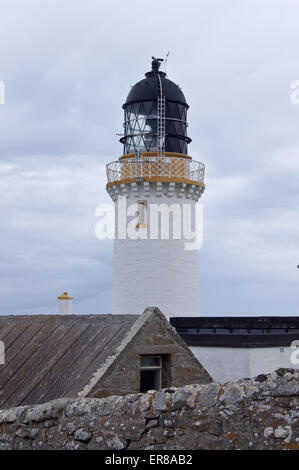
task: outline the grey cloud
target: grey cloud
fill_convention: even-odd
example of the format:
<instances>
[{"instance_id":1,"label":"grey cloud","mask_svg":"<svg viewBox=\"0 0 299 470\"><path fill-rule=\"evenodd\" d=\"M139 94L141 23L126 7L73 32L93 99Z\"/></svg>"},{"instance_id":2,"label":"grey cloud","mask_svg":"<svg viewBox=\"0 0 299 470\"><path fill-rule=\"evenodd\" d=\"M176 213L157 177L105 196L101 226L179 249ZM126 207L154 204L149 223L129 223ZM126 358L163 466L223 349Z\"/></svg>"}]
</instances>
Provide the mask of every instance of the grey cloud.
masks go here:
<instances>
[{"instance_id":1,"label":"grey cloud","mask_svg":"<svg viewBox=\"0 0 299 470\"><path fill-rule=\"evenodd\" d=\"M189 115L190 155L206 163L206 192L202 200L205 208L205 243L199 254L201 305L201 314L297 314L298 271L298 245L299 107L290 104L291 82L299 78L298 61L298 4L294 1L223 0L153 1L150 8L136 0L108 1L9 0L1 2L0 23L3 39L0 45L1 68L0 77L6 84L6 104L0 106L0 201L1 217L0 313L47 313L56 310L56 296L64 289L70 290L75 298L74 310L80 313L110 312L111 308L112 241L99 242L94 235L96 205L110 201L105 191L105 163L118 158L122 151L116 134L122 131L122 105L130 88L149 68L151 55L164 55L170 50L167 71L169 77L181 86L190 105Z\"/></svg>"}]
</instances>

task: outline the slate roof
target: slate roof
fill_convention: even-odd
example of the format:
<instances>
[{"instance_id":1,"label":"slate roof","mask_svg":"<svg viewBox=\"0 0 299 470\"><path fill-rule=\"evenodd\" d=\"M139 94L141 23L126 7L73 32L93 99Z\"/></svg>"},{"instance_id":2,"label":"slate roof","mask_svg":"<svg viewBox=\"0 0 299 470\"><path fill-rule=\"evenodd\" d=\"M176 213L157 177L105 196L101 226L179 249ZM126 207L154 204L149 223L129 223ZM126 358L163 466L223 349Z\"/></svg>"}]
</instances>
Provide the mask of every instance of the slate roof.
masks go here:
<instances>
[{"instance_id":1,"label":"slate roof","mask_svg":"<svg viewBox=\"0 0 299 470\"><path fill-rule=\"evenodd\" d=\"M40 315L36 316L0 316L0 339L5 343L5 365L0 364L0 409L15 406L43 403L63 396L75 397L91 379L93 375L106 361L108 357L116 354L118 348L139 316L135 315L71 315L67 316L53 315Z\"/></svg>"}]
</instances>

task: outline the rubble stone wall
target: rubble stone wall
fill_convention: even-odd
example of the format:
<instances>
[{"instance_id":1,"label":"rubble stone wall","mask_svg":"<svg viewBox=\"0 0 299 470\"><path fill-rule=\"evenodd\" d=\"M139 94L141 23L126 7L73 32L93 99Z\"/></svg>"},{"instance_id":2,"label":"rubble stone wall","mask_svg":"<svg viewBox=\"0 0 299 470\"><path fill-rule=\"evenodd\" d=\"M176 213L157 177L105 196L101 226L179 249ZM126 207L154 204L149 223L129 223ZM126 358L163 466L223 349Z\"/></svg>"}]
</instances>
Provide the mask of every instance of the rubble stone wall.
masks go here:
<instances>
[{"instance_id":1,"label":"rubble stone wall","mask_svg":"<svg viewBox=\"0 0 299 470\"><path fill-rule=\"evenodd\" d=\"M13 449L95 449L125 450L146 449L152 450L231 449L299 449L299 372L291 369L280 369L275 372L248 380L245 379L224 384L212 383L204 385L190 385L180 388L171 388L160 391L123 396L112 396L105 398L94 398L58 399L42 405L20 407L0 411L0 450Z\"/></svg>"}]
</instances>

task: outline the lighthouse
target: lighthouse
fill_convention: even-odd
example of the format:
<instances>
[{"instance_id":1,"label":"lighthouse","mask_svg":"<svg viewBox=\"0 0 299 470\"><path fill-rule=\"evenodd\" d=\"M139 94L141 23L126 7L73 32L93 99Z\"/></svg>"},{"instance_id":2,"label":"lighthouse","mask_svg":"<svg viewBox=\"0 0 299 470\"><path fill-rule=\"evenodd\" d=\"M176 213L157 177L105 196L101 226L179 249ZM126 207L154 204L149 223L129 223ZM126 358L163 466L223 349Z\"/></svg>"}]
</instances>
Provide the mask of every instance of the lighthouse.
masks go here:
<instances>
[{"instance_id":1,"label":"lighthouse","mask_svg":"<svg viewBox=\"0 0 299 470\"><path fill-rule=\"evenodd\" d=\"M192 237L197 237L202 228L198 224L198 201L204 191L204 164L193 160L188 153L188 145L192 141L187 133L188 124L187 119L188 105L180 87L166 77L166 73L160 70L162 59L152 58L151 70L145 74L145 78L132 87L123 106L124 114L123 132L119 141L123 144L123 154L118 160L107 164L107 190L115 205L115 227L112 294L112 314L140 314L147 306L158 306L167 317L199 317L198 247L192 241Z\"/></svg>"}]
</instances>

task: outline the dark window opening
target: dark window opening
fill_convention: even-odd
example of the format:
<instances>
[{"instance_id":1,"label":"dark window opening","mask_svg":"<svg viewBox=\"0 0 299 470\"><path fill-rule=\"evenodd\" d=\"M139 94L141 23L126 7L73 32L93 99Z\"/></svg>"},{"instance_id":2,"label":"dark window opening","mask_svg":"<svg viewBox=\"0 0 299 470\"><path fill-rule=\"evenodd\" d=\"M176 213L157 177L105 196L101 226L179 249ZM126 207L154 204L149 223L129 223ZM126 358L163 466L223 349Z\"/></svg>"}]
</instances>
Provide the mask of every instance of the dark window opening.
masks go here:
<instances>
[{"instance_id":1,"label":"dark window opening","mask_svg":"<svg viewBox=\"0 0 299 470\"><path fill-rule=\"evenodd\" d=\"M143 393L147 392L149 390L159 390L160 386L159 371L151 370L141 370L140 373L140 392Z\"/></svg>"},{"instance_id":2,"label":"dark window opening","mask_svg":"<svg viewBox=\"0 0 299 470\"><path fill-rule=\"evenodd\" d=\"M145 356L140 356L140 392L144 393L149 390L159 390L163 388L169 387L171 384L171 374L170 359L170 355L149 355Z\"/></svg>"}]
</instances>

